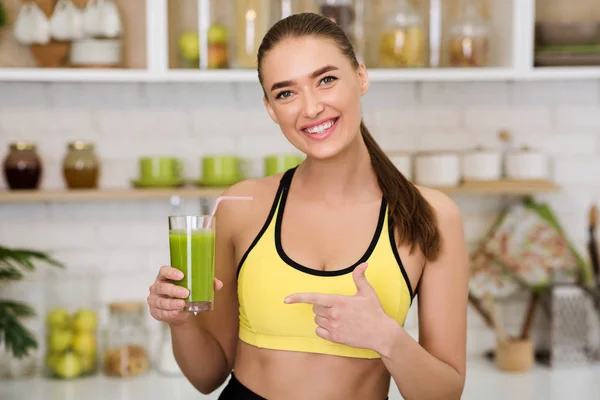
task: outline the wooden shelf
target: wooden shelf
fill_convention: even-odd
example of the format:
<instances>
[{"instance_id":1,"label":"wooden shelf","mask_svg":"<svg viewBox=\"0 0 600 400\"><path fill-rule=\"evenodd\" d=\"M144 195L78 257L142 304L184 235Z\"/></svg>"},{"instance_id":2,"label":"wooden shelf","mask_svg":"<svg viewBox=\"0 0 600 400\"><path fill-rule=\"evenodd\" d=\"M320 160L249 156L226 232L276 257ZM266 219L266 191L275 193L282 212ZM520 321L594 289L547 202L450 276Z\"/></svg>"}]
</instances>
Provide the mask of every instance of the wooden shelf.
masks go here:
<instances>
[{"instance_id":1,"label":"wooden shelf","mask_svg":"<svg viewBox=\"0 0 600 400\"><path fill-rule=\"evenodd\" d=\"M555 192L559 190L559 186L550 181L540 180L522 180L524 181L506 179L498 181L470 181L461 183L458 187L440 188L438 189L448 194L465 195L513 195L517 196L524 195L531 195L543 193Z\"/></svg>"},{"instance_id":2,"label":"wooden shelf","mask_svg":"<svg viewBox=\"0 0 600 400\"><path fill-rule=\"evenodd\" d=\"M112 189L90 190L70 190L36 191L21 190L13 191L4 191L0 192L0 203L65 202L108 201L111 200L141 200L168 199L175 195L184 198L195 198L218 197L226 188L174 188L172 189Z\"/></svg>"},{"instance_id":3,"label":"wooden shelf","mask_svg":"<svg viewBox=\"0 0 600 400\"><path fill-rule=\"evenodd\" d=\"M141 200L168 199L175 195L184 198L203 198L218 197L227 188L176 188L172 189L123 189L77 190L31 191L0 191L0 203L62 202L81 202L123 200ZM442 187L434 188L451 195L531 195L539 193L559 191L559 187L552 182L544 181L520 181L502 180L504 181L480 182L466 182L457 187Z\"/></svg>"}]
</instances>

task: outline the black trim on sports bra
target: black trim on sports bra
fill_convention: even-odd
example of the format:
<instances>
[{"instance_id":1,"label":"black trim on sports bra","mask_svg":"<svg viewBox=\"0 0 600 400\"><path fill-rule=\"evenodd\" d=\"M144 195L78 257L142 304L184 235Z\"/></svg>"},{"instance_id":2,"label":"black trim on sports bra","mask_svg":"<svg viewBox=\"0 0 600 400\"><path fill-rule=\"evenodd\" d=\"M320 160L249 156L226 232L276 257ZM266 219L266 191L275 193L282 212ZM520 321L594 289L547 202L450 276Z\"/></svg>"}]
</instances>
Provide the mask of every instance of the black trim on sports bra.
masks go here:
<instances>
[{"instance_id":1,"label":"black trim on sports bra","mask_svg":"<svg viewBox=\"0 0 600 400\"><path fill-rule=\"evenodd\" d=\"M270 211L266 220L261 229L256 236L251 244L242 257L238 265L236 275L236 280L238 276L246 259L252 250L256 245L264 234L268 228L272 220L278 205L284 185L285 174L281 180L276 194L271 207Z\"/></svg>"},{"instance_id":2,"label":"black trim on sports bra","mask_svg":"<svg viewBox=\"0 0 600 400\"><path fill-rule=\"evenodd\" d=\"M287 171L282 180L283 191L277 216L275 230L275 243L278 254L285 263L294 268L302 272L312 275L327 277L344 275L352 272L359 264L366 262L374 250L381 235L384 223L385 217L386 202L382 198L377 226L374 235L368 248L362 257L352 265L341 270L325 271L318 270L301 265L290 258L284 251L281 240L281 229L285 206L292 179L296 168Z\"/></svg>"},{"instance_id":3,"label":"black trim on sports bra","mask_svg":"<svg viewBox=\"0 0 600 400\"><path fill-rule=\"evenodd\" d=\"M411 305L415 295L413 291L412 286L398 251L396 244L395 238L394 227L389 221L389 215L388 217L388 227L390 244L392 248L392 251L401 271L405 281L408 288L411 299Z\"/></svg>"}]
</instances>

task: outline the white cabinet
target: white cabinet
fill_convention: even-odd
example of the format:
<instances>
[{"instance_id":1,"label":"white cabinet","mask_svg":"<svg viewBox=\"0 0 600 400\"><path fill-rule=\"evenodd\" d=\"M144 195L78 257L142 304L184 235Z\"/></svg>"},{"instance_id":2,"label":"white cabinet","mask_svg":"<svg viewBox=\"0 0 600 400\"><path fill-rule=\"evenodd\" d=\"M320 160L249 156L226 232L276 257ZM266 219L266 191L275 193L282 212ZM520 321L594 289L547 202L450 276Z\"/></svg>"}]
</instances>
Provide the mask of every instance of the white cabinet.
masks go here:
<instances>
[{"instance_id":1,"label":"white cabinet","mask_svg":"<svg viewBox=\"0 0 600 400\"><path fill-rule=\"evenodd\" d=\"M242 68L235 61L236 50L232 46L239 46L245 35L229 32L229 47L208 49L207 36L218 32L209 30L216 20L233 30L241 24L235 20L234 5L243 3L245 8L261 3L271 3L272 8L257 8L257 12L269 13L271 20L290 7L288 0L283 6L279 0L218 0L218 8L214 0L134 0L140 4L136 17L144 20L130 24L135 26L136 45L145 50L140 58L145 59L145 68L112 69L32 68L0 68L0 81L104 81L127 82L190 82L198 81L219 82L257 82L256 70L252 68ZM487 0L486 6L493 32L490 66L478 68L452 68L446 67L389 69L369 68L372 81L493 81L586 79L600 78L600 67L534 67L534 39L536 12L548 14L548 4L540 11L540 2L570 2L566 0L537 0ZM179 43L181 36L185 32L198 35L200 58L196 65L181 66ZM365 21L369 23L369 12L380 2L389 2L394 0L370 0L364 3ZM418 4L425 5L438 3L445 5L456 0L415 0ZM228 68L213 69L215 63L223 62L222 54L227 54ZM306 7L310 10L311 0L295 0L302 2L301 8ZM435 28L428 24L426 32L436 34ZM444 34L448 23L443 23L440 32ZM372 39L367 27L367 42ZM439 17L445 21L444 10Z\"/></svg>"}]
</instances>

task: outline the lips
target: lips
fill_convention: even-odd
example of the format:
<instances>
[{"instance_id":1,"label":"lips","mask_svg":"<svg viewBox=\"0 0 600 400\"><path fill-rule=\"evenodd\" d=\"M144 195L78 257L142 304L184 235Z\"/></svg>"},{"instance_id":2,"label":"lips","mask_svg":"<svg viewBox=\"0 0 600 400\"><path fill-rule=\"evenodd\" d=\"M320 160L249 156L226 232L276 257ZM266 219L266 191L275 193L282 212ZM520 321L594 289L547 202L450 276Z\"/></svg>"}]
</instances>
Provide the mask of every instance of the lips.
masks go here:
<instances>
[{"instance_id":1,"label":"lips","mask_svg":"<svg viewBox=\"0 0 600 400\"><path fill-rule=\"evenodd\" d=\"M335 117L317 122L318 123L308 125L302 128L302 130L306 135L312 139L317 140L322 140L330 136L334 132L339 120L339 117Z\"/></svg>"}]
</instances>

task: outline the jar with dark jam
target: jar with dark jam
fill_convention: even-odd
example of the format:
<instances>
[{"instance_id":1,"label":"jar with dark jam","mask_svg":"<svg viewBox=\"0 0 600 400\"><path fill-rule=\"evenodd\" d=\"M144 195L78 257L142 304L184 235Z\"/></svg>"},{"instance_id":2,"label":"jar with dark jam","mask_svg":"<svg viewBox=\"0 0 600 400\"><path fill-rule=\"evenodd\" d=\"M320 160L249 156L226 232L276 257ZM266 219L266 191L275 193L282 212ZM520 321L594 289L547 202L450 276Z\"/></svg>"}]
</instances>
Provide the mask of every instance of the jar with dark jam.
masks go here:
<instances>
[{"instance_id":1,"label":"jar with dark jam","mask_svg":"<svg viewBox=\"0 0 600 400\"><path fill-rule=\"evenodd\" d=\"M4 161L4 176L8 187L12 190L19 190L26 189L30 190L38 188L43 170L41 161L37 153L36 144L25 142L16 142L9 145L10 150Z\"/></svg>"}]
</instances>

